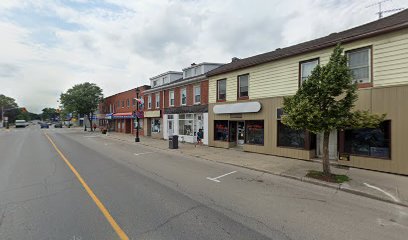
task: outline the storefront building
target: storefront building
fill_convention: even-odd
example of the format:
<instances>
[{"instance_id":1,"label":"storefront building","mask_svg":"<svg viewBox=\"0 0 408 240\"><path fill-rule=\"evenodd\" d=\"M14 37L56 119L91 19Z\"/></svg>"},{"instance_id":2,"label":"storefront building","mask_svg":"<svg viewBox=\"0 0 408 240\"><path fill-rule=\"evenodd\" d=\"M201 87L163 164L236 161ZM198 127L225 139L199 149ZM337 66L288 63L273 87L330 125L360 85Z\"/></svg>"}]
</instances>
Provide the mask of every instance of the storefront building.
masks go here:
<instances>
[{"instance_id":1,"label":"storefront building","mask_svg":"<svg viewBox=\"0 0 408 240\"><path fill-rule=\"evenodd\" d=\"M161 114L161 118L152 118L151 125L152 132L155 128L161 131L160 137L166 139L173 135L179 135L179 142L184 142L193 143L197 141L197 133L202 130L203 136L202 142L208 145L208 82L205 73L222 65L218 63L205 63L191 64L191 66L184 68L183 71L178 73L178 78L173 78L174 80L155 83L159 79L166 76L162 74L151 79L152 85L157 84L150 90L145 92L145 101L147 101L147 107L157 112L160 107Z\"/></svg>"},{"instance_id":2,"label":"storefront building","mask_svg":"<svg viewBox=\"0 0 408 240\"><path fill-rule=\"evenodd\" d=\"M331 159L344 165L381 171L403 174L408 174L408 150L405 139L408 132L408 57L408 9L397 14L348 30L325 37L267 53L243 59L235 59L230 63L208 72L209 86L209 145L224 148L239 147L246 151L262 153L307 160L320 157L322 150L322 136L303 131L294 130L281 123L283 97L293 95L307 78L317 64L326 64L335 45L341 42L349 61L349 67L359 88L358 93L359 97L354 109L367 110L373 113L386 114L386 120L376 129L365 128L361 129L339 129L331 133L329 150Z\"/></svg>"},{"instance_id":3,"label":"storefront building","mask_svg":"<svg viewBox=\"0 0 408 240\"><path fill-rule=\"evenodd\" d=\"M145 85L140 87L131 89L105 98L103 102L99 104L99 111L104 114L105 117L103 119L99 119L99 128L106 128L110 131L121 132L119 133L135 134L136 132L137 122L136 113L139 118L139 135L142 136L144 135L143 126L144 119L143 118L143 109L140 109L140 105L137 100L139 98L143 95L143 91L149 88L149 86ZM139 104L139 109L137 105L137 104Z\"/></svg>"}]
</instances>

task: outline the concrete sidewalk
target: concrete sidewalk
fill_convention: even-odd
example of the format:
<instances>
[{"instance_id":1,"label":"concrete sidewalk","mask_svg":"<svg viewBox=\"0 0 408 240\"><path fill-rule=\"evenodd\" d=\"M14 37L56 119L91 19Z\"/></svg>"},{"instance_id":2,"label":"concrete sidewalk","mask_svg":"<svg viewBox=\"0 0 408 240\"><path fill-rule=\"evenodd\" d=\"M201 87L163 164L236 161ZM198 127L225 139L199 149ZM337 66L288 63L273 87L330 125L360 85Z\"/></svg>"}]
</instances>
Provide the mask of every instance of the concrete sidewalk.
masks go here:
<instances>
[{"instance_id":1,"label":"concrete sidewalk","mask_svg":"<svg viewBox=\"0 0 408 240\"><path fill-rule=\"evenodd\" d=\"M336 164L332 164L332 172L336 174L343 174L352 179L349 182L341 184L331 183L305 177L306 173L310 170L317 170L321 171L322 167L321 162L307 161L282 157L240 151L233 149L226 149L204 146L199 146L195 147L193 144L185 143L179 143L179 149L169 151L176 152L204 159L218 162L247 168L272 174L295 179L302 181L325 186L360 195L404 206L408 206L408 176L404 176L379 172L340 166ZM159 149L168 150L168 140L163 140L153 139L149 137L141 137L141 142L139 144ZM129 134L115 133L108 133L105 137L128 142L134 142L135 137ZM100 132L95 133L100 135Z\"/></svg>"}]
</instances>

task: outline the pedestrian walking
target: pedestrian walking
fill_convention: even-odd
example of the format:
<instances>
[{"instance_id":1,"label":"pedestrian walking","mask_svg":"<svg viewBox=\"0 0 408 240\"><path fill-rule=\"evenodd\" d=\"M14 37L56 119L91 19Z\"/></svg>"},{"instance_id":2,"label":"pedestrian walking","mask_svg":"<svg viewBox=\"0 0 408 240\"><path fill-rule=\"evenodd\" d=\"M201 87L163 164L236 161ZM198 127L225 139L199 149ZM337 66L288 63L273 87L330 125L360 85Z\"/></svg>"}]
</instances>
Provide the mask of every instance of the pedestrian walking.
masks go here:
<instances>
[{"instance_id":1,"label":"pedestrian walking","mask_svg":"<svg viewBox=\"0 0 408 240\"><path fill-rule=\"evenodd\" d=\"M203 143L202 144L203 135L203 131L204 130L200 129L199 130L197 133L197 141L195 145L196 148L197 146L198 145L202 145Z\"/></svg>"}]
</instances>

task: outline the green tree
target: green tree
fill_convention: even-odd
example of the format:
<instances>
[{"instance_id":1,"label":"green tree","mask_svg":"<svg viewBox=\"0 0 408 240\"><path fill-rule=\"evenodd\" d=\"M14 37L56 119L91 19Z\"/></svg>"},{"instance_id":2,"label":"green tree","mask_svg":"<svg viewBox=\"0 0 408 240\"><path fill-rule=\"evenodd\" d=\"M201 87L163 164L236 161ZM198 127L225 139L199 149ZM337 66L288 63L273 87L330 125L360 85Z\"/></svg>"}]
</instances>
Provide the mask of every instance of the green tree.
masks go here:
<instances>
[{"instance_id":1,"label":"green tree","mask_svg":"<svg viewBox=\"0 0 408 240\"><path fill-rule=\"evenodd\" d=\"M15 101L15 99L4 95L5 94L0 94L0 118L3 122L2 116L6 116L9 118L8 122L11 123L15 121L16 117L19 113L18 109L18 105Z\"/></svg>"},{"instance_id":2,"label":"green tree","mask_svg":"<svg viewBox=\"0 0 408 240\"><path fill-rule=\"evenodd\" d=\"M75 113L83 115L86 115L92 127L92 120L94 112L98 109L98 104L103 98L102 89L94 83L84 82L86 83L78 84L69 89L68 89L66 93L62 93L60 97L60 101L63 106L68 112ZM86 131L86 124L84 124L85 129ZM91 131L93 130L91 126Z\"/></svg>"},{"instance_id":3,"label":"green tree","mask_svg":"<svg viewBox=\"0 0 408 240\"><path fill-rule=\"evenodd\" d=\"M316 134L323 133L323 173L328 176L331 175L329 161L329 136L331 131L337 129L368 127L376 127L385 119L385 114L382 115L372 114L368 111L352 111L356 100L358 99L356 83L353 82L351 73L348 67L347 58L343 53L343 49L339 44L334 50L327 65L316 67L308 78L302 85L294 96L284 98L283 108L284 114L283 119L283 123L294 129L305 129Z\"/></svg>"},{"instance_id":4,"label":"green tree","mask_svg":"<svg viewBox=\"0 0 408 240\"><path fill-rule=\"evenodd\" d=\"M57 110L53 108L45 108L41 110L43 111L42 112L41 116L43 121L54 119L59 115L57 112Z\"/></svg>"}]
</instances>

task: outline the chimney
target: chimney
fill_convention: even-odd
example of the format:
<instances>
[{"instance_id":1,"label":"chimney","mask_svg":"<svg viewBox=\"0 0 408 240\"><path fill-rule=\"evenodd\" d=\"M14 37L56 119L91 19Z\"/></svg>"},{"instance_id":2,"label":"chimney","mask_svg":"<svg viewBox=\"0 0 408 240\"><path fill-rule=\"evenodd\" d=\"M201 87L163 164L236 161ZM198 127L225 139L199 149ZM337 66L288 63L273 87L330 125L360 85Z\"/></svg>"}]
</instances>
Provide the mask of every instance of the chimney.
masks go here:
<instances>
[{"instance_id":1,"label":"chimney","mask_svg":"<svg viewBox=\"0 0 408 240\"><path fill-rule=\"evenodd\" d=\"M235 62L239 60L241 60L237 57L233 57L231 61L231 62Z\"/></svg>"},{"instance_id":2,"label":"chimney","mask_svg":"<svg viewBox=\"0 0 408 240\"><path fill-rule=\"evenodd\" d=\"M193 63L192 62L191 66L195 66L197 64Z\"/></svg>"}]
</instances>

